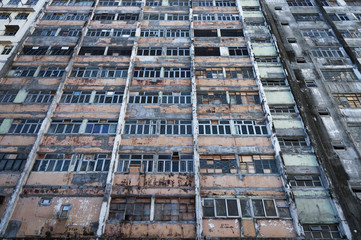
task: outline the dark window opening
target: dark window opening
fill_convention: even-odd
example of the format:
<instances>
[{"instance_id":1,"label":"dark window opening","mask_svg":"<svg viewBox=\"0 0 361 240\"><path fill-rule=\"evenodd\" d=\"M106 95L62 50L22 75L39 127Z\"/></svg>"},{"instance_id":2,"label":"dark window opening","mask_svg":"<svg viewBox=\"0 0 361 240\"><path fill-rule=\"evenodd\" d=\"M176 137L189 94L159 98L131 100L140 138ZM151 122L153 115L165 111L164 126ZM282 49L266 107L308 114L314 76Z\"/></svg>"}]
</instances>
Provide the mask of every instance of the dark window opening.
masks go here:
<instances>
[{"instance_id":1,"label":"dark window opening","mask_svg":"<svg viewBox=\"0 0 361 240\"><path fill-rule=\"evenodd\" d=\"M195 50L195 55L198 56L220 56L220 49L218 48L214 48L200 47L196 47Z\"/></svg>"}]
</instances>

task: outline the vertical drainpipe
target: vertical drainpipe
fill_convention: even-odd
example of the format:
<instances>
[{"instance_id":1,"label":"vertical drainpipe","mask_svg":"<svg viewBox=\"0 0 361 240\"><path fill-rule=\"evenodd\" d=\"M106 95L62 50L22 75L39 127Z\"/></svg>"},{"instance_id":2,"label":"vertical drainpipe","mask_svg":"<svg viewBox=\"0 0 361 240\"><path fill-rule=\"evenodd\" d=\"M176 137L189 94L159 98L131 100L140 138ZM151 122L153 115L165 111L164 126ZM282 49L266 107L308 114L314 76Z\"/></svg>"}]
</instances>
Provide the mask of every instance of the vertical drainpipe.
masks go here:
<instances>
[{"instance_id":1,"label":"vertical drainpipe","mask_svg":"<svg viewBox=\"0 0 361 240\"><path fill-rule=\"evenodd\" d=\"M99 223L98 228L96 234L97 238L102 237L105 229L105 224L108 217L109 210L111 198L112 186L113 185L115 172L117 171L117 167L119 158L119 148L124 127L125 123L125 119L129 98L129 92L133 75L136 54L137 54L138 45L138 41L139 37L141 24L143 17L143 11L145 4L145 0L142 0L141 6L141 10L139 16L136 28L136 34L132 50L128 71L128 73L125 85L122 103L118 119L116 134L113 145L111 160L107 177L106 181L104 197L102 203L99 218Z\"/></svg>"},{"instance_id":2,"label":"vertical drainpipe","mask_svg":"<svg viewBox=\"0 0 361 240\"><path fill-rule=\"evenodd\" d=\"M193 19L193 15L192 2L191 0L188 2L189 6L190 35L191 47L190 51L191 57L191 85L192 91L191 95L192 101L192 121L193 139L194 161L194 167L195 189L195 198L196 220L196 239L202 239L203 227L202 223L203 215L201 198L200 189L200 172L199 153L198 132L199 134L198 128L197 105L196 87L195 64L194 36Z\"/></svg>"},{"instance_id":3,"label":"vertical drainpipe","mask_svg":"<svg viewBox=\"0 0 361 240\"><path fill-rule=\"evenodd\" d=\"M47 130L50 125L51 119L53 115L57 105L61 98L65 84L67 78L70 74L75 57L79 51L87 31L87 28L94 14L97 5L99 0L96 0L94 5L95 6L91 8L91 12L88 18L82 29L82 33L77 43L73 53L65 69L65 71L61 79L55 95L51 103L37 135L36 139L28 156L25 164L24 169L21 173L14 190L6 207L0 222L0 236L4 236L9 222L14 211L18 200L23 188L27 181L32 169L34 162L35 162L36 154ZM32 28L36 28L34 27L38 24L34 24ZM45 7L41 15L45 12ZM37 21L41 21L40 16ZM51 2L48 4L51 5ZM29 33L33 31L31 30Z\"/></svg>"},{"instance_id":4,"label":"vertical drainpipe","mask_svg":"<svg viewBox=\"0 0 361 240\"><path fill-rule=\"evenodd\" d=\"M273 130L273 122L270 110L268 104L263 86L261 80L260 74L257 63L255 60L254 54L251 43L251 39L248 34L247 28L244 17L241 2L241 0L236 0L237 8L239 13L240 19L242 23L244 35L246 40L247 46L252 64L254 68L256 76L256 82L259 89L259 93L263 108L265 113L266 123L268 128L271 133L271 141L275 152L275 156L278 163L278 169L280 172L280 178L282 182L283 188L287 196L290 207L290 211L293 221L296 233L299 236L303 235L302 225L300 224L297 209L295 203L293 200L293 193L290 187L287 186L286 181L286 173L285 173L281 155L281 150L276 134ZM259 3L259 4L261 8L261 4Z\"/></svg>"}]
</instances>

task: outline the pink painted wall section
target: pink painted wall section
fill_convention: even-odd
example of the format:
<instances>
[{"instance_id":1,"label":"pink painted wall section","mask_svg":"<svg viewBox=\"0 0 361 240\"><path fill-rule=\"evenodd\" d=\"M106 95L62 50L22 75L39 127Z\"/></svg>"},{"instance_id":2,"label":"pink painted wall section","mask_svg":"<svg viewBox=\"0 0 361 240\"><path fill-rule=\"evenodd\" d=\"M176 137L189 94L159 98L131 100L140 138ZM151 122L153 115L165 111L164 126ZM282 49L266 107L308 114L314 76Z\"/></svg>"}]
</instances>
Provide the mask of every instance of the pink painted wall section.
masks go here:
<instances>
[{"instance_id":1,"label":"pink painted wall section","mask_svg":"<svg viewBox=\"0 0 361 240\"><path fill-rule=\"evenodd\" d=\"M235 237L233 238L241 237L241 230L240 221L237 219L203 219L203 235L207 237Z\"/></svg>"},{"instance_id":2,"label":"pink painted wall section","mask_svg":"<svg viewBox=\"0 0 361 240\"><path fill-rule=\"evenodd\" d=\"M140 224L122 223L118 225L107 224L105 228L105 237L130 238L191 238L195 238L195 225L191 224L169 224L166 222L163 224Z\"/></svg>"},{"instance_id":3,"label":"pink painted wall section","mask_svg":"<svg viewBox=\"0 0 361 240\"><path fill-rule=\"evenodd\" d=\"M291 238L296 237L296 233L294 228L293 225L293 221L291 220L271 220L263 219L261 220L257 220L257 224L259 229L259 233L260 237L279 238Z\"/></svg>"},{"instance_id":4,"label":"pink painted wall section","mask_svg":"<svg viewBox=\"0 0 361 240\"><path fill-rule=\"evenodd\" d=\"M89 237L94 236L92 233L91 224L98 221L102 199L97 197L92 198L68 197L60 198L56 197L52 198L50 206L39 206L39 201L42 199L38 197L31 197L27 198L20 198L11 219L23 222L22 223L16 237L45 237L47 233L52 237L57 237L61 238L68 237L78 237L85 236ZM68 219L59 219L58 214L62 204L71 204L72 207L69 213Z\"/></svg>"}]
</instances>

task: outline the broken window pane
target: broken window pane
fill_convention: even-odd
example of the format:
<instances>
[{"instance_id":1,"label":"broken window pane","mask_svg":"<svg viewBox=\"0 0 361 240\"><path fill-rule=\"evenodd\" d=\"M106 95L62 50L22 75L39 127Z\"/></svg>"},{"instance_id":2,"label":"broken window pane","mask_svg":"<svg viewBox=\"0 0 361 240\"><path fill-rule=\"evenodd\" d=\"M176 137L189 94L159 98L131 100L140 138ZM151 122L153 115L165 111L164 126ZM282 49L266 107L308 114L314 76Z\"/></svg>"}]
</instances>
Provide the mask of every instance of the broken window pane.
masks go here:
<instances>
[{"instance_id":1,"label":"broken window pane","mask_svg":"<svg viewBox=\"0 0 361 240\"><path fill-rule=\"evenodd\" d=\"M228 212L228 216L239 216L238 206L237 201L236 199L228 199L227 202Z\"/></svg>"},{"instance_id":2,"label":"broken window pane","mask_svg":"<svg viewBox=\"0 0 361 240\"><path fill-rule=\"evenodd\" d=\"M263 205L263 204L262 200L252 200L253 206L254 215L255 217L260 216L265 216Z\"/></svg>"}]
</instances>

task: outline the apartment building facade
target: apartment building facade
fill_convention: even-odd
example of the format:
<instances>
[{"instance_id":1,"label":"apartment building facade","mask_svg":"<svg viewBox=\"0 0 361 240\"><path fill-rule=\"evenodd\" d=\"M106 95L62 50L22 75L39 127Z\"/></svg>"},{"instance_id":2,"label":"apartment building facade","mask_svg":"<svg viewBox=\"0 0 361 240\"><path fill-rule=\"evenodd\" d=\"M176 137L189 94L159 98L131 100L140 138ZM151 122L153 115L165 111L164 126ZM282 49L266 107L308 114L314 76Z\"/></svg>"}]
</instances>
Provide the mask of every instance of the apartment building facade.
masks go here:
<instances>
[{"instance_id":1,"label":"apartment building facade","mask_svg":"<svg viewBox=\"0 0 361 240\"><path fill-rule=\"evenodd\" d=\"M177 0L117 1L105 0L89 1L52 0L46 5L2 76L0 93L1 207L0 233L5 237L31 238L35 237L58 238L246 238L349 238L357 236L359 228L342 202L335 184L334 169L329 167L318 141L327 141L327 136L317 140L309 131L309 113L292 81L299 79L290 73L291 62L284 49L281 28L270 16L286 16L276 11L293 11L289 1ZM353 179L346 183L357 187L359 160L356 156L357 147L351 139L338 158L351 164L345 170ZM356 63L349 66L353 71L354 80L359 79ZM329 128L339 130L335 137L349 133L340 128ZM357 197L348 191L351 203L357 203ZM337 155L343 145L339 142L334 149ZM343 54L343 50L328 49L334 54ZM356 113L350 113L350 118L357 119ZM355 214L359 209L359 205L353 205ZM323 54L322 50L316 49L314 54ZM301 71L308 71L301 63ZM321 16L321 8L315 8ZM319 66L313 63L306 66Z\"/></svg>"}]
</instances>

